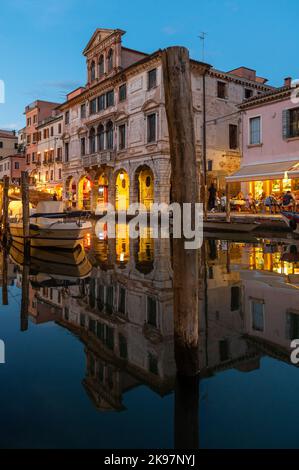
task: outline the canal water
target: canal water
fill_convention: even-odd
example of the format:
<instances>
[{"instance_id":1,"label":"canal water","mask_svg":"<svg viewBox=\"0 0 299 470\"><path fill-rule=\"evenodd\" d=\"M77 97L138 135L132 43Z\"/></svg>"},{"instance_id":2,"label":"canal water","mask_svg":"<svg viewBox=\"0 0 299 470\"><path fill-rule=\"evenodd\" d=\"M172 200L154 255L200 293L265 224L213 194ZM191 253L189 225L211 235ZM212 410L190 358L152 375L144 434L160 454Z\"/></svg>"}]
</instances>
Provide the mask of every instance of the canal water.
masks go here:
<instances>
[{"instance_id":1,"label":"canal water","mask_svg":"<svg viewBox=\"0 0 299 470\"><path fill-rule=\"evenodd\" d=\"M94 240L90 234L73 252L47 251L41 248L32 248L29 269L24 268L23 246L12 242L8 255L8 305L0 306L0 338L5 343L5 364L0 364L0 448L174 448L175 436L185 432L180 406L184 408L184 396L178 392L174 354L171 244L169 240L153 240L146 235L138 240L129 240L125 229L116 240ZM199 326L200 336L199 354L200 366L198 400L193 418L199 430L198 448L282 448L299 447L297 432L299 384L299 370L290 360L290 342L299 335L299 242L261 239L227 241L223 239L206 239L201 253L205 261L200 286ZM29 295L28 326L20 314L22 300ZM4 281L5 255L2 251L2 286ZM28 282L22 284L22 277L26 274Z\"/></svg>"}]
</instances>

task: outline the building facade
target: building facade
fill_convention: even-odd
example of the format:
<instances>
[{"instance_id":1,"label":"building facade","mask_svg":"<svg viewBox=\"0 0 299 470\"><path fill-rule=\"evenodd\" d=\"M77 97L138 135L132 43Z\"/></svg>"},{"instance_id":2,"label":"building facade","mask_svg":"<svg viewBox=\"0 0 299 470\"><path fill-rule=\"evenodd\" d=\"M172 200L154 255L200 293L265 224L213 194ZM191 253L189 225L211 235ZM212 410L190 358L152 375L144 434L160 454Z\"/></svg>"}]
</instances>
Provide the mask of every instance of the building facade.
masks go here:
<instances>
[{"instance_id":1,"label":"building facade","mask_svg":"<svg viewBox=\"0 0 299 470\"><path fill-rule=\"evenodd\" d=\"M40 100L36 100L36 101L27 106L24 113L26 117L26 125L25 129L23 133L26 137L26 161L27 169L31 178L31 183L34 185L36 181L37 169L36 165L38 148L38 141L39 137L37 129L38 123L43 120L52 115L53 110L58 106L58 103L49 102Z\"/></svg>"},{"instance_id":2,"label":"building facade","mask_svg":"<svg viewBox=\"0 0 299 470\"><path fill-rule=\"evenodd\" d=\"M226 180L230 182L238 182L242 184L242 189L245 194L252 193L256 199L272 194L279 197L285 191L290 190L299 193L299 112L298 99L291 98L297 90L291 84L291 79L286 79L284 86L263 95L248 100L241 105L243 126L243 155L241 169Z\"/></svg>"},{"instance_id":3,"label":"building facade","mask_svg":"<svg viewBox=\"0 0 299 470\"><path fill-rule=\"evenodd\" d=\"M62 197L62 148L63 144L61 139L62 135L62 115L55 116L51 116L39 123L37 127L38 135L37 157L35 162L36 168L36 189L52 193L56 193L58 197Z\"/></svg>"},{"instance_id":4,"label":"building facade","mask_svg":"<svg viewBox=\"0 0 299 470\"><path fill-rule=\"evenodd\" d=\"M0 159L0 180L3 180L4 176L8 176L10 184L20 185L21 179L21 172L26 170L26 163L25 158L23 154L17 154L11 155Z\"/></svg>"},{"instance_id":5,"label":"building facade","mask_svg":"<svg viewBox=\"0 0 299 470\"><path fill-rule=\"evenodd\" d=\"M158 51L150 55L128 49L121 44L124 31L97 29L84 51L87 63L87 85L69 94L67 101L59 107L64 116L64 154L63 173L65 196L69 206L94 210L108 201L121 210L127 208L129 203L142 202L148 209L153 202L170 202L170 155L162 70L162 52ZM202 154L203 98L203 75L206 75L207 162L210 181L215 181L219 188L224 187L224 176L236 170L240 164L240 145L239 110L237 106L245 96L264 92L270 89L253 71L243 68L226 73L220 72L201 62L191 61L192 82L196 142L196 153L200 170Z\"/></svg>"},{"instance_id":6,"label":"building facade","mask_svg":"<svg viewBox=\"0 0 299 470\"><path fill-rule=\"evenodd\" d=\"M0 159L2 159L10 155L17 153L18 149L18 139L15 131L1 130L0 128Z\"/></svg>"}]
</instances>

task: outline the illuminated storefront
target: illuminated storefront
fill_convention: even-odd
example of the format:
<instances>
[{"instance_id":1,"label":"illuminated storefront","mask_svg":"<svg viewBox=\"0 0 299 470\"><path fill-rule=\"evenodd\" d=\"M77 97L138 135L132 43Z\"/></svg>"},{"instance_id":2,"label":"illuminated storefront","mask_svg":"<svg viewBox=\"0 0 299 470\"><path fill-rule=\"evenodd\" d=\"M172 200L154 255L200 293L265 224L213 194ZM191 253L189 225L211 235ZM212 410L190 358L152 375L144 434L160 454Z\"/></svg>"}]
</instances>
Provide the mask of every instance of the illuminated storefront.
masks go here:
<instances>
[{"instance_id":1,"label":"illuminated storefront","mask_svg":"<svg viewBox=\"0 0 299 470\"><path fill-rule=\"evenodd\" d=\"M152 172L151 169L147 168L140 171L138 181L139 179L139 203L144 204L147 210L150 210L152 203L153 205L154 199L154 177Z\"/></svg>"},{"instance_id":2,"label":"illuminated storefront","mask_svg":"<svg viewBox=\"0 0 299 470\"><path fill-rule=\"evenodd\" d=\"M279 197L287 191L292 191L299 197L299 163L291 162L280 162L278 163L274 163L244 166L232 176L226 178L227 182L231 184L237 182L241 182L241 190L245 195L251 193L256 200L272 194L277 197Z\"/></svg>"},{"instance_id":3,"label":"illuminated storefront","mask_svg":"<svg viewBox=\"0 0 299 470\"><path fill-rule=\"evenodd\" d=\"M89 177L88 176L84 176L84 177L80 179L78 186L78 209L89 210L90 210L91 204L91 182Z\"/></svg>"},{"instance_id":4,"label":"illuminated storefront","mask_svg":"<svg viewBox=\"0 0 299 470\"><path fill-rule=\"evenodd\" d=\"M115 207L116 205L116 210L120 211L124 211L128 209L129 203L129 186L130 186L128 174L125 171L121 170L118 174L116 180L116 200Z\"/></svg>"}]
</instances>

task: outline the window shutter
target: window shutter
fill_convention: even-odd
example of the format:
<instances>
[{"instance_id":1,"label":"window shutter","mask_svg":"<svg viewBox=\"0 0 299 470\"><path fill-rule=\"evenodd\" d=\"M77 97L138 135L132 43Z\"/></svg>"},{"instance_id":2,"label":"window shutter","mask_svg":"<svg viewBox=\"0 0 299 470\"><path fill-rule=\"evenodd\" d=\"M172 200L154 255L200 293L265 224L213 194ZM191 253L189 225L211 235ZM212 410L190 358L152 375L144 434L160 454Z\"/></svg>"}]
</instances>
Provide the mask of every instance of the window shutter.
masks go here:
<instances>
[{"instance_id":1,"label":"window shutter","mask_svg":"<svg viewBox=\"0 0 299 470\"><path fill-rule=\"evenodd\" d=\"M290 131L290 111L288 110L283 110L282 115L282 131L283 139L287 139L289 137Z\"/></svg>"}]
</instances>

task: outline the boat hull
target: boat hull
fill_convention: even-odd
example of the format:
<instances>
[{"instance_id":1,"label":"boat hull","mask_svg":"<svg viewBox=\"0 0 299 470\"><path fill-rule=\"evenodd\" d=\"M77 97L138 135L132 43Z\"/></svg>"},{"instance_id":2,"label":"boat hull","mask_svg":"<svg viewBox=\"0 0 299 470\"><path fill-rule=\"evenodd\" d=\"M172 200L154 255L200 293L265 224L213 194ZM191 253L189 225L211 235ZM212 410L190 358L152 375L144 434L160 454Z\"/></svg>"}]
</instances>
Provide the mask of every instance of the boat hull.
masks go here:
<instances>
[{"instance_id":1,"label":"boat hull","mask_svg":"<svg viewBox=\"0 0 299 470\"><path fill-rule=\"evenodd\" d=\"M77 228L70 227L66 223L64 228L59 228L54 226L50 228L34 225L30 225L30 238L31 246L39 247L58 248L73 249L83 240L85 235L91 230L91 223L86 223ZM12 238L20 242L24 240L23 226L18 223L12 223L10 226L10 234Z\"/></svg>"},{"instance_id":2,"label":"boat hull","mask_svg":"<svg viewBox=\"0 0 299 470\"><path fill-rule=\"evenodd\" d=\"M231 232L240 233L247 233L251 232L257 228L259 226L255 223L245 223L247 224L241 223L214 221L205 221L203 227L204 231L207 232L228 232L233 233Z\"/></svg>"}]
</instances>

